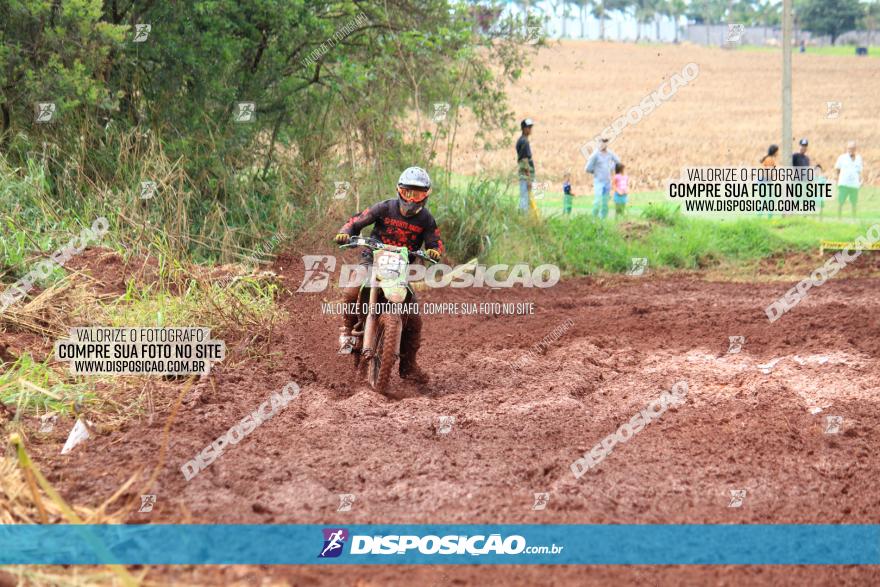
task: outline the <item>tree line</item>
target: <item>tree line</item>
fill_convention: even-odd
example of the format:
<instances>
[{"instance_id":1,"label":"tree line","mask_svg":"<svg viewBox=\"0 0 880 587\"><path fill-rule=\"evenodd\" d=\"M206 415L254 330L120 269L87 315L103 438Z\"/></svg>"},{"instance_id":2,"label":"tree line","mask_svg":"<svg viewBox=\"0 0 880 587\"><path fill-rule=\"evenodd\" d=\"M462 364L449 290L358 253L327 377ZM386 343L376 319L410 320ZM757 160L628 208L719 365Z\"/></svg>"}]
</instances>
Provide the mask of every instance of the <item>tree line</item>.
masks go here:
<instances>
[{"instance_id":1,"label":"tree line","mask_svg":"<svg viewBox=\"0 0 880 587\"><path fill-rule=\"evenodd\" d=\"M550 0L549 4L555 14L579 18L581 33L584 37L585 21L588 14L600 21L600 39L606 39L606 23L609 13L618 12L632 15L638 23L637 40L641 37L643 27L654 23L659 32L660 18L667 17L677 22L683 17L696 24L741 24L749 26L781 27L782 4L780 0ZM794 0L793 12L795 24L800 29L819 35L828 35L832 37L832 44L841 33L856 30L868 31L871 39L880 21L880 1L840 0ZM535 10L539 3L532 1L520 1L515 3L522 11ZM679 33L676 26L676 42Z\"/></svg>"}]
</instances>

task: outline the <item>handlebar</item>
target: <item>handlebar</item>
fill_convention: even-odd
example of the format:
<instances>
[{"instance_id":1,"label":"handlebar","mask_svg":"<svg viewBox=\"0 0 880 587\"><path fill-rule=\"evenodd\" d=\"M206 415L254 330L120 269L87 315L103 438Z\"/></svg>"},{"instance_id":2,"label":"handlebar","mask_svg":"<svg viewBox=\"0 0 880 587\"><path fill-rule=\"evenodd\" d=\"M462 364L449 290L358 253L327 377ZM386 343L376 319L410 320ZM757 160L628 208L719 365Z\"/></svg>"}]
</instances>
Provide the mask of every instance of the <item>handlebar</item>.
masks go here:
<instances>
[{"instance_id":1,"label":"handlebar","mask_svg":"<svg viewBox=\"0 0 880 587\"><path fill-rule=\"evenodd\" d=\"M401 252L406 249L409 254L414 255L431 263L438 263L421 250L410 250L405 247L396 246L383 243L375 239L361 236L352 236L347 244L340 245L340 248L344 249L364 246L373 250L387 250L395 252Z\"/></svg>"}]
</instances>

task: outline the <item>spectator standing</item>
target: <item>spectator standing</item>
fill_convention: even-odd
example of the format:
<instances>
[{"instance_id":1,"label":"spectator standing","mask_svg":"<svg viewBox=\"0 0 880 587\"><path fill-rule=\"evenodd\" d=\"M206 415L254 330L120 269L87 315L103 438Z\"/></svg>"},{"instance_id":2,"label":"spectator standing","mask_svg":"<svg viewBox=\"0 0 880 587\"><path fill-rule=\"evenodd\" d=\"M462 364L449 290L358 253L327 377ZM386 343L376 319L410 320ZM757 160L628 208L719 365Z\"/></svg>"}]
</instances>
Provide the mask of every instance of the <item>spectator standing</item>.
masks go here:
<instances>
[{"instance_id":1,"label":"spectator standing","mask_svg":"<svg viewBox=\"0 0 880 587\"><path fill-rule=\"evenodd\" d=\"M761 159L760 163L763 168L775 168L777 165L777 159L779 148L777 144L771 144L766 155ZM764 200L772 198L768 195L765 195L760 198ZM772 213L768 212L767 214L767 218L772 218ZM759 179L759 183L766 181ZM763 216L760 212L758 215Z\"/></svg>"},{"instance_id":2,"label":"spectator standing","mask_svg":"<svg viewBox=\"0 0 880 587\"><path fill-rule=\"evenodd\" d=\"M608 216L608 202L610 194L612 173L615 167L620 161L617 155L608 150L608 139L601 138L598 149L592 153L585 166L585 171L593 175L594 179L594 200L592 214L603 219Z\"/></svg>"},{"instance_id":3,"label":"spectator standing","mask_svg":"<svg viewBox=\"0 0 880 587\"><path fill-rule=\"evenodd\" d=\"M619 219L625 215L625 209L627 204L628 194L628 177L625 173L625 166L621 163L617 163L615 167L615 172L612 180L613 194L613 198L615 209L615 218Z\"/></svg>"},{"instance_id":4,"label":"spectator standing","mask_svg":"<svg viewBox=\"0 0 880 587\"><path fill-rule=\"evenodd\" d=\"M571 176L570 172L566 171L563 178L563 213L567 215L571 213L572 207L573 194L571 184L570 182Z\"/></svg>"},{"instance_id":5,"label":"spectator standing","mask_svg":"<svg viewBox=\"0 0 880 587\"><path fill-rule=\"evenodd\" d=\"M807 138L802 138L799 142L800 147L798 152L792 155L792 166L797 167L810 167L810 160L806 153L809 144Z\"/></svg>"},{"instance_id":6,"label":"spectator standing","mask_svg":"<svg viewBox=\"0 0 880 587\"><path fill-rule=\"evenodd\" d=\"M856 217L858 194L861 183L861 174L863 167L862 156L856 153L857 145L855 141L849 141L847 144L847 152L840 155L837 160L835 168L838 172L837 185L838 183L838 218L842 217L843 206L846 200L850 200L853 218Z\"/></svg>"},{"instance_id":7,"label":"spectator standing","mask_svg":"<svg viewBox=\"0 0 880 587\"><path fill-rule=\"evenodd\" d=\"M825 184L829 183L827 178L825 176L823 168L820 163L816 163L814 170L814 182L820 184ZM819 200L819 216L820 220L822 219L825 205L825 198L821 197Z\"/></svg>"},{"instance_id":8,"label":"spectator standing","mask_svg":"<svg viewBox=\"0 0 880 587\"><path fill-rule=\"evenodd\" d=\"M537 209L532 196L532 186L535 180L535 167L530 146L529 137L531 134L534 123L529 117L521 121L521 135L516 143L516 147L520 193L519 210L524 213L527 209L531 209L533 213L537 213Z\"/></svg>"},{"instance_id":9,"label":"spectator standing","mask_svg":"<svg viewBox=\"0 0 880 587\"><path fill-rule=\"evenodd\" d=\"M763 168L775 168L779 149L778 145L771 144L768 149L767 154L762 158L760 162Z\"/></svg>"}]
</instances>

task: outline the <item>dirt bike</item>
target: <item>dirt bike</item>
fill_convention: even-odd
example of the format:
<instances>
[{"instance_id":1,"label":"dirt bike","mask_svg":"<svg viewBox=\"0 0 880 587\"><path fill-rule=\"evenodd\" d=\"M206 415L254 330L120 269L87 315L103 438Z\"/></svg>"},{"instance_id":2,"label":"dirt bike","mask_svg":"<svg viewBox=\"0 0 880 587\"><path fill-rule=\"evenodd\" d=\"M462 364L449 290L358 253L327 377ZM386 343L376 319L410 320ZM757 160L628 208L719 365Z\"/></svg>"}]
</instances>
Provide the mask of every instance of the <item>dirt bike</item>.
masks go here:
<instances>
[{"instance_id":1,"label":"dirt bike","mask_svg":"<svg viewBox=\"0 0 880 587\"><path fill-rule=\"evenodd\" d=\"M436 264L423 250L411 251L404 247L389 245L370 238L355 236L339 248L367 247L372 250L375 279L366 279L357 298L358 309L367 307L367 314L359 311L357 320L347 340L343 340L345 335L341 335L342 353L350 352L354 359L354 365L360 377L366 376L371 388L380 393L385 393L395 364L399 358L403 323L403 314L401 306L412 299L413 293L407 281L410 254ZM398 305L397 311L382 312L385 302Z\"/></svg>"}]
</instances>

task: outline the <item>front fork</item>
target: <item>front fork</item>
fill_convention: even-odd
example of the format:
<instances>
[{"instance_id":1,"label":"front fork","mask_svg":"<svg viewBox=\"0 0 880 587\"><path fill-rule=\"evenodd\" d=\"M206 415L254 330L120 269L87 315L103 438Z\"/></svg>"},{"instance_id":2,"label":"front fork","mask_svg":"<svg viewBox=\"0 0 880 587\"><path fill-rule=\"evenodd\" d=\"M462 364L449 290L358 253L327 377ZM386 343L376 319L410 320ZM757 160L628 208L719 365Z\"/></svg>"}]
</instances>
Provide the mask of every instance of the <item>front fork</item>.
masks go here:
<instances>
[{"instance_id":1,"label":"front fork","mask_svg":"<svg viewBox=\"0 0 880 587\"><path fill-rule=\"evenodd\" d=\"M362 358L371 358L374 354L376 326L377 317L372 310L375 306L378 300L378 287L371 287L370 290L369 304L367 310L367 314L364 332L363 347L361 352Z\"/></svg>"}]
</instances>

